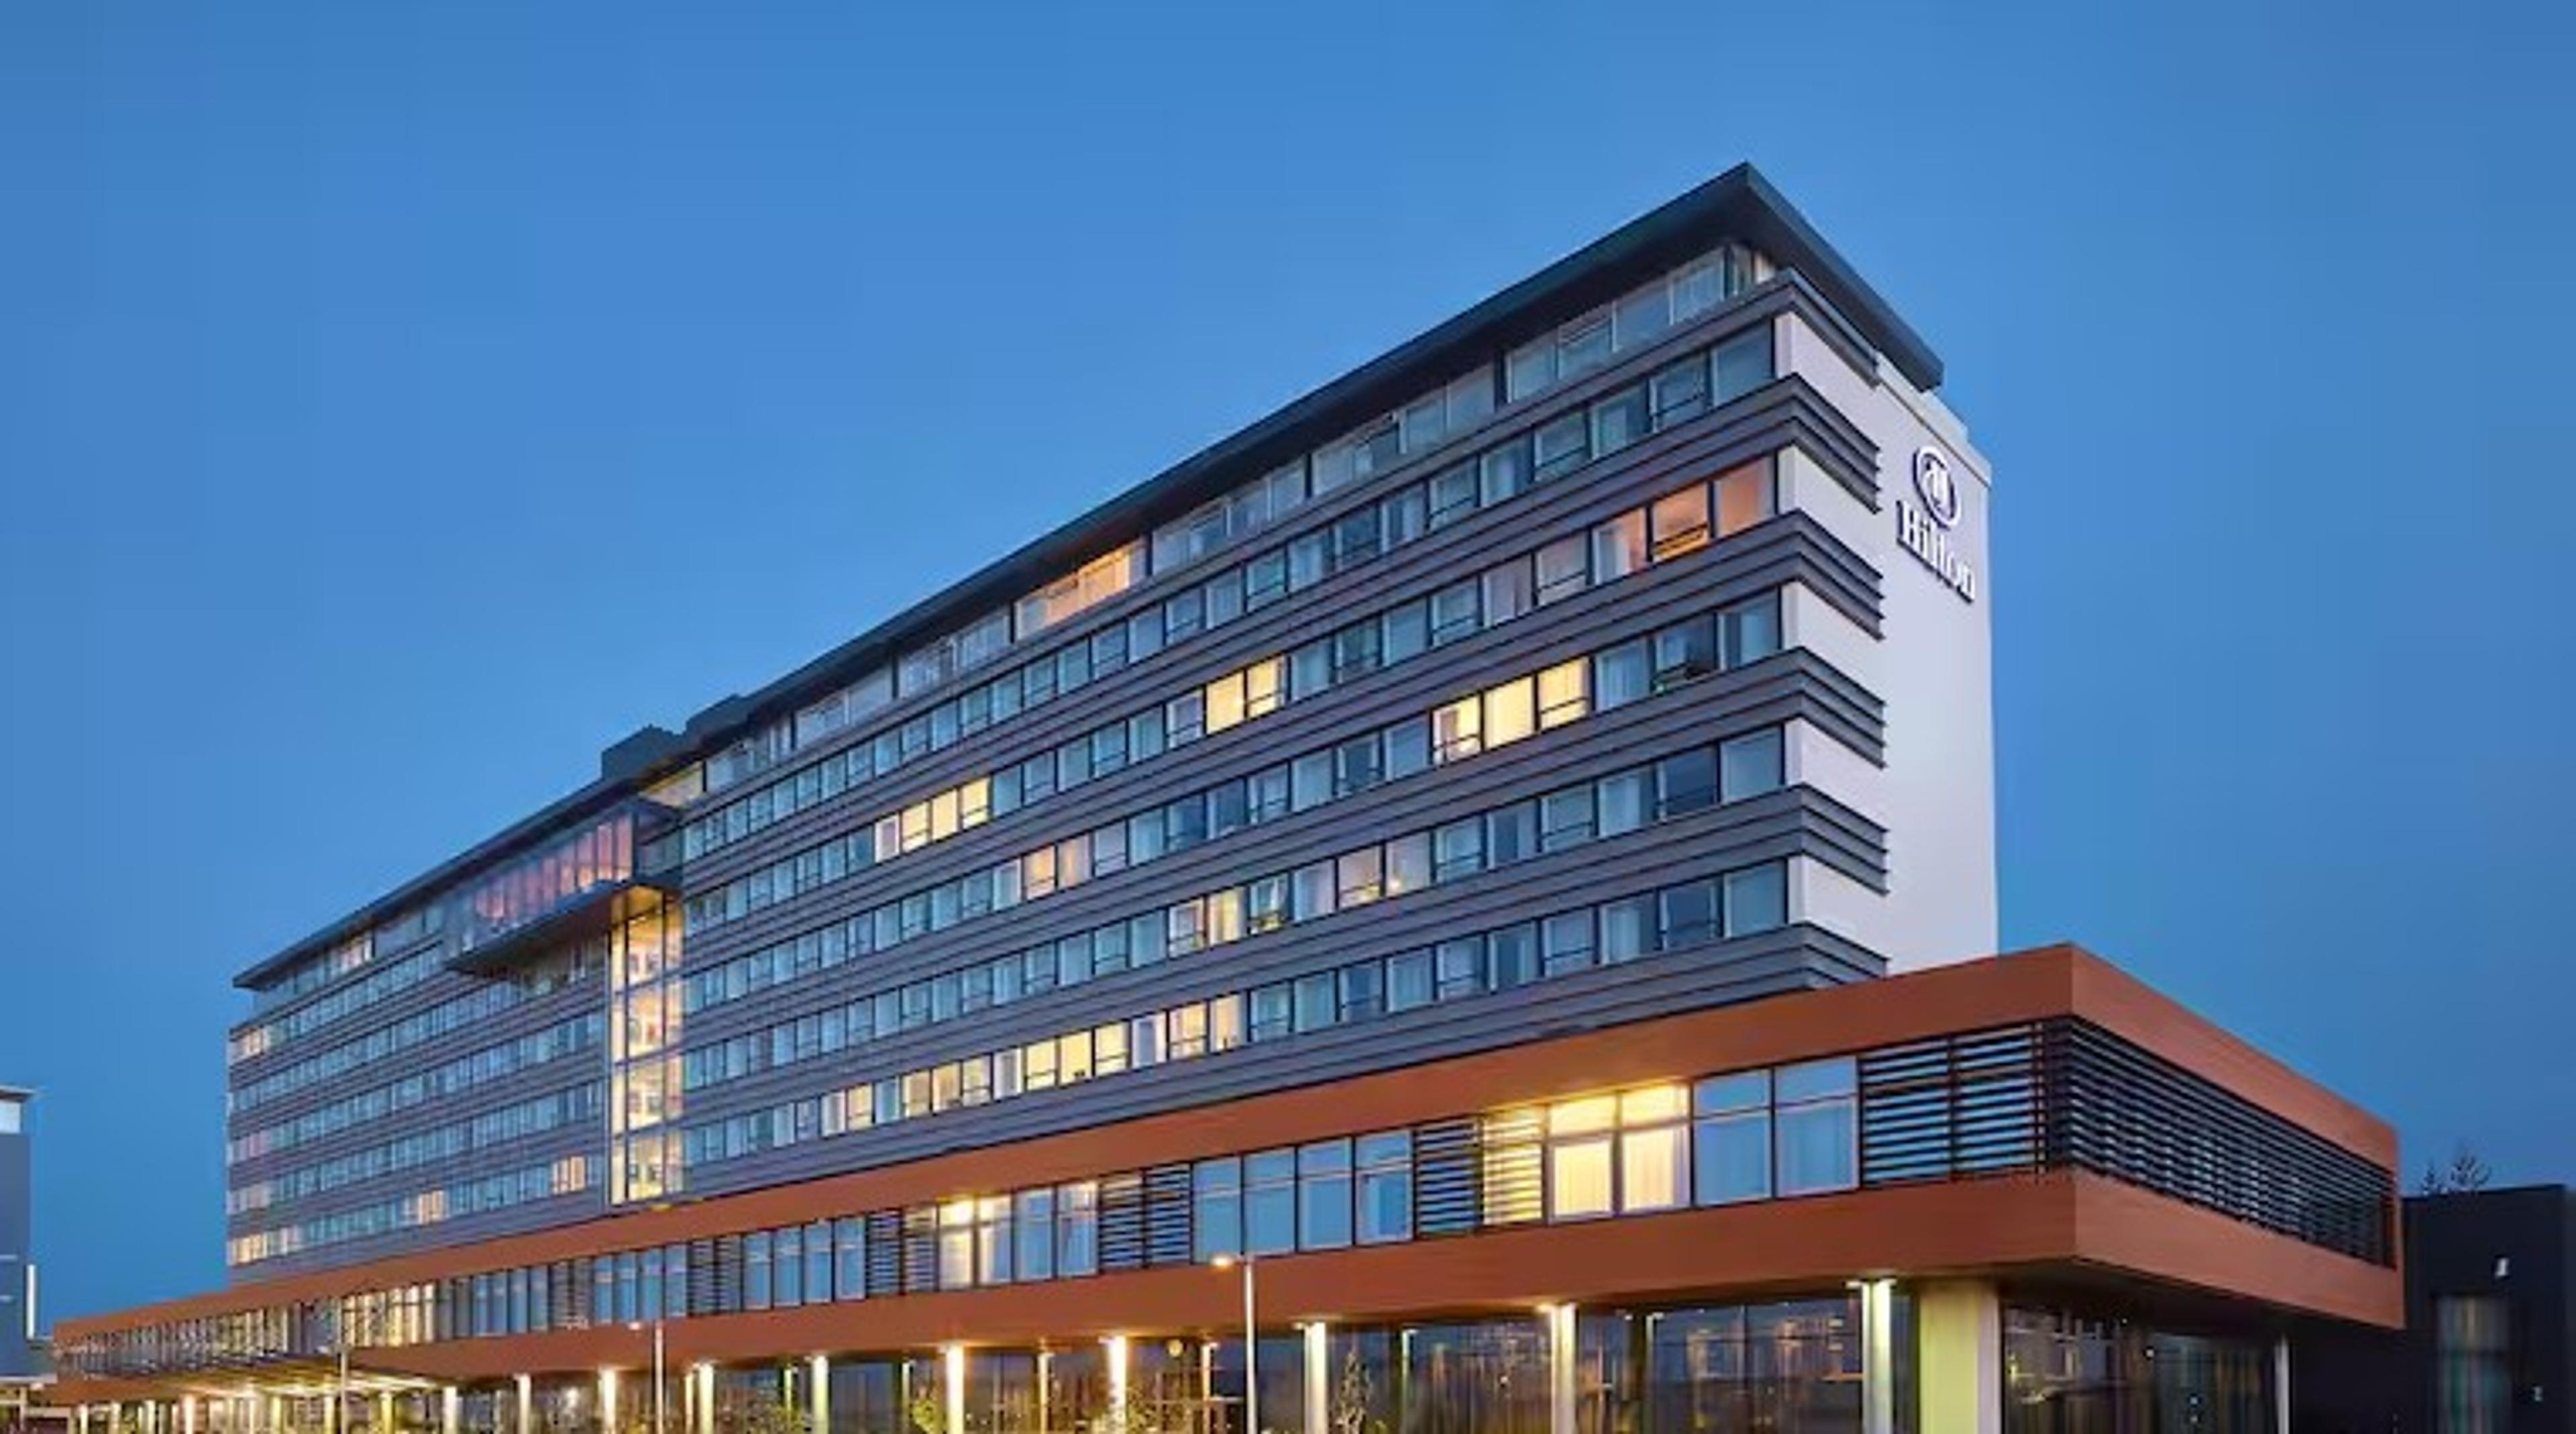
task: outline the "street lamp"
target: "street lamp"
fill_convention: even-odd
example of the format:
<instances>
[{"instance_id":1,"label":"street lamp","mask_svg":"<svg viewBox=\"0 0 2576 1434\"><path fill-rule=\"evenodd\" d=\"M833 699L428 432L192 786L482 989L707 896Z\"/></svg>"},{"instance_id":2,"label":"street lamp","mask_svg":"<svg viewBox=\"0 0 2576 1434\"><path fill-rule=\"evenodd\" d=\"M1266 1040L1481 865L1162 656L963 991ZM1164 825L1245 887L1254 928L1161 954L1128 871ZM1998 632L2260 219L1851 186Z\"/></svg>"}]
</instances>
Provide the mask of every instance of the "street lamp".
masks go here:
<instances>
[{"instance_id":1,"label":"street lamp","mask_svg":"<svg viewBox=\"0 0 2576 1434\"><path fill-rule=\"evenodd\" d=\"M664 1318L657 1314L651 1322L653 1389L652 1404L653 1434L664 1434L665 1332ZM631 1322L626 1326L629 1330L641 1332L644 1326L641 1322Z\"/></svg>"},{"instance_id":2,"label":"street lamp","mask_svg":"<svg viewBox=\"0 0 2576 1434\"><path fill-rule=\"evenodd\" d=\"M1257 1411L1257 1345L1255 1261L1251 1255L1218 1255L1211 1263L1219 1271L1239 1268L1241 1272L1245 1350L1245 1434L1259 1434Z\"/></svg>"}]
</instances>

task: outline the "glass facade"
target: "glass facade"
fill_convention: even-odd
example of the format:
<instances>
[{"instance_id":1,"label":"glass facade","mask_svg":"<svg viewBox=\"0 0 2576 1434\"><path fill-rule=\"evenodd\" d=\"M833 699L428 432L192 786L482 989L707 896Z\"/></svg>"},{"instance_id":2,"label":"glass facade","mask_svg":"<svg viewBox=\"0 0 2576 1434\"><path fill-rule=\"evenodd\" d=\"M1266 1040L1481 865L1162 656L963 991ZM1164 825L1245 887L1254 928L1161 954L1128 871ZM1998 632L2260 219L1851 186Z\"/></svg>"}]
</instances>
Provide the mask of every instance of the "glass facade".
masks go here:
<instances>
[{"instance_id":1,"label":"glass facade","mask_svg":"<svg viewBox=\"0 0 2576 1434\"><path fill-rule=\"evenodd\" d=\"M2273 1359L2267 1343L2164 1330L2128 1320L2057 1309L2010 1306L2004 1310L2004 1434L2129 1434L2133 1431L2209 1431L2213 1434L2274 1434Z\"/></svg>"}]
</instances>

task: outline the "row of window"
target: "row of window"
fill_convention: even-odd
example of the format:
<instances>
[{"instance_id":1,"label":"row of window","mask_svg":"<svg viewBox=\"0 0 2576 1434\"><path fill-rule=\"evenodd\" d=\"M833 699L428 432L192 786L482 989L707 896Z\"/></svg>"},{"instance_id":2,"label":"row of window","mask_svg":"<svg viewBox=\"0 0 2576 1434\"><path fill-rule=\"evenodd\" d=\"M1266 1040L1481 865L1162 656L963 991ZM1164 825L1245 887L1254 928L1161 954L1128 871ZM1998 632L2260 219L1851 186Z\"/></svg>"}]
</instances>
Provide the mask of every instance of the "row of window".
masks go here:
<instances>
[{"instance_id":1,"label":"row of window","mask_svg":"<svg viewBox=\"0 0 2576 1434\"><path fill-rule=\"evenodd\" d=\"M309 1165L290 1169L227 1191L228 1214L251 1213L279 1202L302 1199L397 1172L463 1156L535 1134L599 1119L603 1113L603 1083L590 1081Z\"/></svg>"},{"instance_id":2,"label":"row of window","mask_svg":"<svg viewBox=\"0 0 2576 1434\"><path fill-rule=\"evenodd\" d=\"M559 1059L597 1049L605 1036L605 1018L599 1011L575 1016L533 1033L476 1050L419 1073L325 1104L287 1121L243 1133L227 1143L227 1162L237 1163L284 1150L442 1098L452 1096Z\"/></svg>"},{"instance_id":3,"label":"row of window","mask_svg":"<svg viewBox=\"0 0 2576 1434\"><path fill-rule=\"evenodd\" d=\"M362 933L340 943L281 976L277 981L255 993L255 1009L268 1009L310 992L363 968L373 958L374 948L371 933Z\"/></svg>"},{"instance_id":4,"label":"row of window","mask_svg":"<svg viewBox=\"0 0 2576 1434\"><path fill-rule=\"evenodd\" d=\"M900 661L900 695L911 697L1000 657L1006 650L1125 592L1151 575L1165 576L1252 535L1312 500L1368 478L1465 433L1495 411L1498 376L1504 401L1518 402L1599 369L1697 319L1769 276L1769 261L1754 250L1730 243L1507 355L1502 365L1484 365L1301 459L1245 484L1142 540L1121 547ZM678 805L742 783L895 702L899 691L896 668L874 671L720 754L656 785L654 799ZM259 1009L270 1009L328 984L363 964L368 954L364 936L350 946L354 961L336 952L299 966L255 994ZM1084 676L1035 673L1055 658L1008 676L1028 689L1005 697L997 683L985 700L986 722L1087 682L1096 642L1079 645ZM1767 333L1756 365L1751 346L1740 343L1707 384L1722 401L1770 377ZM436 931L444 904L435 903L387 925L399 947ZM928 750L936 715L925 714L920 746L894 733L896 760ZM1230 600L1210 588L1202 606L1219 613ZM725 840L739 839L730 813L720 813ZM1566 443L1560 434L1549 456L1559 463ZM960 709L950 723L962 731L971 716ZM1139 659L1162 644L1138 649Z\"/></svg>"},{"instance_id":5,"label":"row of window","mask_svg":"<svg viewBox=\"0 0 2576 1434\"><path fill-rule=\"evenodd\" d=\"M683 1132L685 1165L696 1168L768 1150L1197 1057L1501 991L1591 968L1774 929L1788 920L1785 864L1771 862L1381 957L930 1067L688 1128Z\"/></svg>"},{"instance_id":6,"label":"row of window","mask_svg":"<svg viewBox=\"0 0 2576 1434\"><path fill-rule=\"evenodd\" d=\"M434 944L365 974L364 978L333 990L324 996L275 1019L246 1027L230 1036L227 1062L236 1064L264 1054L278 1045L302 1037L361 1009L396 995L445 969L442 950Z\"/></svg>"},{"instance_id":7,"label":"row of window","mask_svg":"<svg viewBox=\"0 0 2576 1434\"><path fill-rule=\"evenodd\" d=\"M920 803L919 837L931 841L1017 808L1032 797L1108 774L1163 751L1176 729L1194 731L1265 712L1280 699L1300 700L1524 612L1698 549L1776 512L1775 463L1766 458L1658 499L1427 597L1412 600L1299 647L1289 658L1290 679L1283 693L1270 663L1221 678L1175 719L1158 706L1023 764L956 789L957 801ZM850 943L836 925L691 973L687 1010L704 1010L846 959ZM860 864L856 838L845 838L836 862L829 843L780 863L791 892L800 890L797 865L810 866L809 879L821 883ZM1768 629L1729 635L1738 647L1756 655L1766 636L1776 642L1777 620ZM913 809L907 808L896 844L913 842ZM746 911L757 893L755 876L741 887ZM1541 699L1553 713L1568 699L1560 691ZM881 821L873 847L883 853L889 840ZM783 873L772 867L768 879L773 900ZM1211 813L1199 827L1222 827L1223 819Z\"/></svg>"},{"instance_id":8,"label":"row of window","mask_svg":"<svg viewBox=\"0 0 2576 1434\"><path fill-rule=\"evenodd\" d=\"M421 1010L227 1091L228 1113L240 1114L318 1083L327 1082L396 1053L482 1023L521 1004L594 979L601 972L602 943L584 941L545 958L513 968L507 978L480 982L460 995Z\"/></svg>"},{"instance_id":9,"label":"row of window","mask_svg":"<svg viewBox=\"0 0 2576 1434\"><path fill-rule=\"evenodd\" d=\"M1322 750L873 907L845 923L856 950L883 950L1211 840L1239 827L1297 812L1530 735L1539 729L1543 675L1549 726L1627 705L1696 679L1774 654L1780 643L1780 594L1774 592L1677 623L1583 659L1579 658ZM774 901L811 890L800 868L793 893L771 893ZM816 887L836 879L820 862L810 877ZM692 918L702 898L690 898Z\"/></svg>"},{"instance_id":10,"label":"row of window","mask_svg":"<svg viewBox=\"0 0 2576 1434\"><path fill-rule=\"evenodd\" d=\"M1153 576L1164 576L1260 530L1306 503L1377 474L1469 431L1495 409L1498 366L1514 371L1503 383L1514 401L1581 375L1706 313L1768 272L1767 260L1731 244L1643 287L1594 318L1576 321L1562 336L1519 350L1506 365L1485 364L1309 455L1250 482L1152 535L1095 558L1078 571L878 669L665 783L681 801L734 787L903 698L911 698L998 659L1016 642L1026 641ZM1542 365L1533 355L1543 346L1551 355Z\"/></svg>"},{"instance_id":11,"label":"row of window","mask_svg":"<svg viewBox=\"0 0 2576 1434\"><path fill-rule=\"evenodd\" d=\"M1375 559L1389 551L1623 449L1649 434L1686 422L1769 381L1773 369L1770 330L1763 326L1666 366L1645 382L1529 430L1177 594L1155 608L929 709L900 725L689 821L682 831L682 854L691 858L720 848L1093 681Z\"/></svg>"},{"instance_id":12,"label":"row of window","mask_svg":"<svg viewBox=\"0 0 2576 1434\"><path fill-rule=\"evenodd\" d=\"M447 1184L433 1189L230 1238L227 1245L228 1264L240 1267L309 1250L585 1191L591 1187L594 1163L589 1155L572 1154L541 1164Z\"/></svg>"},{"instance_id":13,"label":"row of window","mask_svg":"<svg viewBox=\"0 0 2576 1434\"><path fill-rule=\"evenodd\" d=\"M1169 1166L498 1271L350 1297L335 1314L339 1325L385 1346L738 1312L1057 1280L1168 1264L1324 1251L1535 1223L1633 1216L1848 1190L1858 1186L1855 1062L1847 1056L1591 1095L1446 1122L1317 1140ZM1422 1209L1434 1184L1471 1195L1444 1194L1438 1209Z\"/></svg>"},{"instance_id":14,"label":"row of window","mask_svg":"<svg viewBox=\"0 0 2576 1434\"><path fill-rule=\"evenodd\" d=\"M1777 789L1785 782L1785 733L1775 726L1510 803L1500 808L1069 935L1022 951L686 1051L682 1087L692 1090L819 1058L880 1038L945 1022L1256 934L1574 847Z\"/></svg>"}]
</instances>

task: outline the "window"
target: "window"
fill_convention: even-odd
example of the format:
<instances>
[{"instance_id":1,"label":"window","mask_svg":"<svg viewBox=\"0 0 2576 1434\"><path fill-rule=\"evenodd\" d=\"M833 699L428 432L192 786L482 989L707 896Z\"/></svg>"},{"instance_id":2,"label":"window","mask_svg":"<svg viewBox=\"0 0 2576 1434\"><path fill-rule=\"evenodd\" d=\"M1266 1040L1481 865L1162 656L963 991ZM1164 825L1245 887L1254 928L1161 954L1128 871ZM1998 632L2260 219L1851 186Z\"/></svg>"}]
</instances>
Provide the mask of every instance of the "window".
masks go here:
<instances>
[{"instance_id":1,"label":"window","mask_svg":"<svg viewBox=\"0 0 2576 1434\"><path fill-rule=\"evenodd\" d=\"M1561 477L1588 462L1591 456L1589 423L1586 414L1579 412L1564 416L1541 427L1535 436L1536 459L1533 476L1535 481L1543 483Z\"/></svg>"},{"instance_id":2,"label":"window","mask_svg":"<svg viewBox=\"0 0 2576 1434\"><path fill-rule=\"evenodd\" d=\"M1696 357L1660 370L1650 382L1653 422L1657 428L1668 427L1695 417L1707 410L1709 395L1709 366L1705 360Z\"/></svg>"},{"instance_id":3,"label":"window","mask_svg":"<svg viewBox=\"0 0 2576 1434\"><path fill-rule=\"evenodd\" d=\"M1591 447L1594 454L1605 456L1617 452L1642 440L1651 430L1648 387L1641 384L1607 397L1591 407Z\"/></svg>"},{"instance_id":4,"label":"window","mask_svg":"<svg viewBox=\"0 0 2576 1434\"><path fill-rule=\"evenodd\" d=\"M1533 567L1528 559L1519 559L1490 568L1481 577L1484 624L1490 626L1503 624L1527 612L1535 605Z\"/></svg>"},{"instance_id":5,"label":"window","mask_svg":"<svg viewBox=\"0 0 2576 1434\"><path fill-rule=\"evenodd\" d=\"M1222 1254L1244 1254L1244 1161L1230 1158L1219 1161L1199 1161L1189 1176L1194 1198L1189 1220L1200 1262L1209 1262Z\"/></svg>"},{"instance_id":6,"label":"window","mask_svg":"<svg viewBox=\"0 0 2576 1434\"><path fill-rule=\"evenodd\" d=\"M1409 1240L1412 1236L1411 1136L1406 1130L1363 1136L1355 1143L1359 1171L1357 1237L1361 1244Z\"/></svg>"},{"instance_id":7,"label":"window","mask_svg":"<svg viewBox=\"0 0 2576 1434\"><path fill-rule=\"evenodd\" d=\"M1779 928L1787 923L1785 865L1777 861L1729 873L1722 879L1726 935L1740 936Z\"/></svg>"},{"instance_id":8,"label":"window","mask_svg":"<svg viewBox=\"0 0 2576 1434\"><path fill-rule=\"evenodd\" d=\"M1712 363L1716 401L1722 403L1749 392L1770 380L1772 376L1771 336L1767 327L1756 329L1718 348L1712 356Z\"/></svg>"},{"instance_id":9,"label":"window","mask_svg":"<svg viewBox=\"0 0 2576 1434\"><path fill-rule=\"evenodd\" d=\"M1297 1155L1294 1150L1274 1150L1244 1157L1246 1230L1252 1254L1284 1253L1296 1249L1299 1213Z\"/></svg>"},{"instance_id":10,"label":"window","mask_svg":"<svg viewBox=\"0 0 2576 1434\"><path fill-rule=\"evenodd\" d=\"M1611 1214L1614 1208L1613 1136L1617 1115L1617 1097L1599 1096L1556 1103L1546 1111L1548 1212L1549 1219L1575 1219Z\"/></svg>"},{"instance_id":11,"label":"window","mask_svg":"<svg viewBox=\"0 0 2576 1434\"><path fill-rule=\"evenodd\" d=\"M1625 1092L1620 1098L1619 1205L1624 1214L1676 1208L1688 1203L1686 1097L1681 1086L1663 1086Z\"/></svg>"},{"instance_id":12,"label":"window","mask_svg":"<svg viewBox=\"0 0 2576 1434\"><path fill-rule=\"evenodd\" d=\"M1766 1198L1771 1192L1770 1073L1757 1070L1703 1080L1694 1087L1694 1178L1699 1204L1714 1205Z\"/></svg>"},{"instance_id":13,"label":"window","mask_svg":"<svg viewBox=\"0 0 2576 1434\"><path fill-rule=\"evenodd\" d=\"M1588 555L1589 545L1584 536L1579 534L1547 545L1537 553L1535 561L1536 590L1535 601L1542 606L1579 594L1589 585Z\"/></svg>"},{"instance_id":14,"label":"window","mask_svg":"<svg viewBox=\"0 0 2576 1434\"><path fill-rule=\"evenodd\" d=\"M1705 485L1695 485L1657 500L1649 511L1652 561L1662 562L1706 545L1710 539L1709 491Z\"/></svg>"},{"instance_id":15,"label":"window","mask_svg":"<svg viewBox=\"0 0 2576 1434\"><path fill-rule=\"evenodd\" d=\"M842 1217L835 1222L835 1261L834 1294L837 1299L845 1301L862 1298L866 1291L867 1252L864 1217Z\"/></svg>"},{"instance_id":16,"label":"window","mask_svg":"<svg viewBox=\"0 0 2576 1434\"><path fill-rule=\"evenodd\" d=\"M1015 1197L1015 1229L1019 1248L1017 1262L1023 1280L1046 1280L1054 1277L1056 1233L1054 1191L1046 1188L1019 1192Z\"/></svg>"},{"instance_id":17,"label":"window","mask_svg":"<svg viewBox=\"0 0 2576 1434\"><path fill-rule=\"evenodd\" d=\"M2509 1309L2506 1300L2491 1296L2436 1296L2435 1303L2437 1406L2437 1427L2441 1434L2500 1434L2512 1427L2513 1386Z\"/></svg>"},{"instance_id":18,"label":"window","mask_svg":"<svg viewBox=\"0 0 2576 1434\"><path fill-rule=\"evenodd\" d=\"M1537 730L1535 679L1525 677L1490 689L1484 695L1484 710L1481 737L1487 747L1498 747L1527 738Z\"/></svg>"},{"instance_id":19,"label":"window","mask_svg":"<svg viewBox=\"0 0 2576 1434\"><path fill-rule=\"evenodd\" d=\"M1607 583L1637 572L1648 564L1646 512L1632 509L1595 527L1592 534L1592 573L1595 581Z\"/></svg>"},{"instance_id":20,"label":"window","mask_svg":"<svg viewBox=\"0 0 2576 1434\"><path fill-rule=\"evenodd\" d=\"M1776 790L1783 785L1784 743L1782 729L1775 728L1723 743L1718 752L1720 799L1729 802Z\"/></svg>"},{"instance_id":21,"label":"window","mask_svg":"<svg viewBox=\"0 0 2576 1434\"><path fill-rule=\"evenodd\" d=\"M1056 1192L1057 1234L1056 1267L1059 1277L1077 1277L1097 1273L1097 1183L1086 1181L1060 1186Z\"/></svg>"},{"instance_id":22,"label":"window","mask_svg":"<svg viewBox=\"0 0 2576 1434\"><path fill-rule=\"evenodd\" d=\"M1597 654L1592 659L1592 693L1599 710L1610 710L1643 699L1651 689L1651 669L1647 643L1640 639Z\"/></svg>"},{"instance_id":23,"label":"window","mask_svg":"<svg viewBox=\"0 0 2576 1434\"><path fill-rule=\"evenodd\" d=\"M1353 1238L1352 1143L1346 1139L1320 1142L1302 1147L1297 1153L1299 1180L1299 1248L1311 1250L1348 1247Z\"/></svg>"},{"instance_id":24,"label":"window","mask_svg":"<svg viewBox=\"0 0 2576 1434\"><path fill-rule=\"evenodd\" d=\"M1856 1078L1854 1062L1847 1058L1812 1062L1780 1068L1775 1090L1779 1194L1790 1195L1852 1188L1856 1183Z\"/></svg>"},{"instance_id":25,"label":"window","mask_svg":"<svg viewBox=\"0 0 2576 1434\"><path fill-rule=\"evenodd\" d=\"M1726 666L1734 668L1777 653L1781 646L1779 600L1776 593L1729 610L1722 618L1723 640Z\"/></svg>"},{"instance_id":26,"label":"window","mask_svg":"<svg viewBox=\"0 0 2576 1434\"><path fill-rule=\"evenodd\" d=\"M1744 530L1776 513L1776 499L1771 460L1767 458L1731 471L1717 480L1718 513L1717 531L1721 535L1731 535Z\"/></svg>"},{"instance_id":27,"label":"window","mask_svg":"<svg viewBox=\"0 0 2576 1434\"><path fill-rule=\"evenodd\" d=\"M1436 708L1432 715L1433 760L1437 763L1448 763L1473 755L1482 750L1481 702L1477 697L1470 697Z\"/></svg>"}]
</instances>

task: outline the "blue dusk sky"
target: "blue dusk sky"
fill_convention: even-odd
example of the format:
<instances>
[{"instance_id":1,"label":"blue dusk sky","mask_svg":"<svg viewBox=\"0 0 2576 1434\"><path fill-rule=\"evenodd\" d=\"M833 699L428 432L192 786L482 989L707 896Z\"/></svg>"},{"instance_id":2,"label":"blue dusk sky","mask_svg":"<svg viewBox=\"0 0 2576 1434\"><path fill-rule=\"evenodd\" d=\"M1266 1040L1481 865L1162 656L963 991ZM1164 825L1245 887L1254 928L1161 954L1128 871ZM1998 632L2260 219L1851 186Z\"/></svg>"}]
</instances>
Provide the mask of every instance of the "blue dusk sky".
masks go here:
<instances>
[{"instance_id":1,"label":"blue dusk sky","mask_svg":"<svg viewBox=\"0 0 2576 1434\"><path fill-rule=\"evenodd\" d=\"M1704 4L1212 4L98 3L22 0L0 10L0 741L12 767L0 859L17 892L0 946L0 1081L38 1086L38 1249L57 1316L183 1293L222 1281L222 1062L233 972L589 778L602 745L761 682L1742 158L1754 160L1943 355L1950 401L1997 467L1993 568L2005 940L2078 939L2401 1126L2412 1167L2467 1140L2509 1181L2576 1178L2568 832L2576 406L2567 399L2576 6L2211 3L1865 10Z\"/></svg>"}]
</instances>

